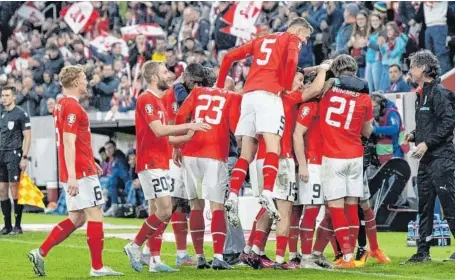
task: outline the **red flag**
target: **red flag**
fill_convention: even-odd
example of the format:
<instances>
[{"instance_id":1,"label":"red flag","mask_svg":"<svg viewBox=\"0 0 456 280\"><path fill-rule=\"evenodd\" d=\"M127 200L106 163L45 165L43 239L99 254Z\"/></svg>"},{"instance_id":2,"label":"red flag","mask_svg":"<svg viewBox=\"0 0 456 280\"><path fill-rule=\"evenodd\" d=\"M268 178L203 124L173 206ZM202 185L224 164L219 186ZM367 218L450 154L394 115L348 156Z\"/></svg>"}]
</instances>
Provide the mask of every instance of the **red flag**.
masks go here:
<instances>
[{"instance_id":1,"label":"red flag","mask_svg":"<svg viewBox=\"0 0 456 280\"><path fill-rule=\"evenodd\" d=\"M88 32L92 30L94 24L99 17L99 13L94 9L92 3L88 2L78 2L70 6L68 6L61 10L60 15L74 32L77 33L84 32Z\"/></svg>"}]
</instances>

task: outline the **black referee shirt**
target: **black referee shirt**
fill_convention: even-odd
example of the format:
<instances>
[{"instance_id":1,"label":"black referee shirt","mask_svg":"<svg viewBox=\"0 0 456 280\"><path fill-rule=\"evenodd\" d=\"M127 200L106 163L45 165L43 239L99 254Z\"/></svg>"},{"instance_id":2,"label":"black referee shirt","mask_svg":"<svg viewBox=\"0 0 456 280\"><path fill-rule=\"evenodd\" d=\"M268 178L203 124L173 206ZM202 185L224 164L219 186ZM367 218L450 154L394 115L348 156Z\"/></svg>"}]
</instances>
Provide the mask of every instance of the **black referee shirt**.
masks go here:
<instances>
[{"instance_id":1,"label":"black referee shirt","mask_svg":"<svg viewBox=\"0 0 456 280\"><path fill-rule=\"evenodd\" d=\"M31 129L31 125L30 118L26 112L19 106L15 106L11 111L6 111L3 107L3 111L1 111L0 126L0 151L22 150L23 141L23 131Z\"/></svg>"}]
</instances>

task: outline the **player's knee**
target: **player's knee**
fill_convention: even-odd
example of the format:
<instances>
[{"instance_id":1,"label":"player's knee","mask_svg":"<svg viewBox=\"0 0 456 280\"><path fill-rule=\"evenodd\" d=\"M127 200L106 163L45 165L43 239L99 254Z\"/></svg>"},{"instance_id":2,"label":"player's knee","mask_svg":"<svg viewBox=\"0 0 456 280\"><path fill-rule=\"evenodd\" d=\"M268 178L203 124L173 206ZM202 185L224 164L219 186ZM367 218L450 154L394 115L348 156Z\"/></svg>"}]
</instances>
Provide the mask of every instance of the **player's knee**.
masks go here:
<instances>
[{"instance_id":1,"label":"player's knee","mask_svg":"<svg viewBox=\"0 0 456 280\"><path fill-rule=\"evenodd\" d=\"M339 198L341 199L330 200L326 203L328 203L328 207L333 208L344 208L344 204L345 204L344 198Z\"/></svg>"},{"instance_id":2,"label":"player's knee","mask_svg":"<svg viewBox=\"0 0 456 280\"><path fill-rule=\"evenodd\" d=\"M157 217L161 219L159 220L166 220L170 218L172 214L172 207L171 203L167 204L162 204L161 207L158 207L156 213Z\"/></svg>"},{"instance_id":3,"label":"player's knee","mask_svg":"<svg viewBox=\"0 0 456 280\"><path fill-rule=\"evenodd\" d=\"M215 202L211 202L211 206L212 212L218 210L224 210L224 204Z\"/></svg>"},{"instance_id":4,"label":"player's knee","mask_svg":"<svg viewBox=\"0 0 456 280\"><path fill-rule=\"evenodd\" d=\"M363 210L364 211L368 210L370 208L370 204L369 200L364 200L366 201L360 201L360 205Z\"/></svg>"},{"instance_id":5,"label":"player's knee","mask_svg":"<svg viewBox=\"0 0 456 280\"><path fill-rule=\"evenodd\" d=\"M359 198L357 197L346 197L345 200L345 204L351 205L356 204L360 203L359 202Z\"/></svg>"}]
</instances>

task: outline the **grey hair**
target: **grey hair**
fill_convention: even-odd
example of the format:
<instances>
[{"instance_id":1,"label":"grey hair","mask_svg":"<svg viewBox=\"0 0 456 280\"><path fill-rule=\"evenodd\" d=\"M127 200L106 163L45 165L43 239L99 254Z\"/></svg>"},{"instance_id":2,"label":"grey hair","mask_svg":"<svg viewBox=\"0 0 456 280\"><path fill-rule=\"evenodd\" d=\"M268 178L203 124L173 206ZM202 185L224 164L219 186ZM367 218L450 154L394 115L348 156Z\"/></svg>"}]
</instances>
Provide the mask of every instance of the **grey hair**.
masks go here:
<instances>
[{"instance_id":1,"label":"grey hair","mask_svg":"<svg viewBox=\"0 0 456 280\"><path fill-rule=\"evenodd\" d=\"M338 56L337 56L332 63L331 67L331 71L334 73L335 77L338 77L344 74L349 75L356 75L358 68L356 60L351 56L349 55L343 54Z\"/></svg>"},{"instance_id":2,"label":"grey hair","mask_svg":"<svg viewBox=\"0 0 456 280\"><path fill-rule=\"evenodd\" d=\"M437 58L431 51L427 50L422 50L415 53L410 56L410 63L420 68L424 67L424 70L423 74L428 77L435 78L440 75L440 67L439 62Z\"/></svg>"}]
</instances>

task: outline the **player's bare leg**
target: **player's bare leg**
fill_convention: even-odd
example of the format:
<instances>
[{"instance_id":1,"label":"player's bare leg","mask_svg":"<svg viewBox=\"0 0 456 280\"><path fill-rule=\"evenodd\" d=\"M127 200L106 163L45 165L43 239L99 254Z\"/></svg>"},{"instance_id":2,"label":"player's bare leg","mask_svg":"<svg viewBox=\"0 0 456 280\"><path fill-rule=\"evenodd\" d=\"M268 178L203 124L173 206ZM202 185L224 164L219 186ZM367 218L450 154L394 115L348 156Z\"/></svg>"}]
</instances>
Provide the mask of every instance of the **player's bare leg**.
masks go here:
<instances>
[{"instance_id":1,"label":"player's bare leg","mask_svg":"<svg viewBox=\"0 0 456 280\"><path fill-rule=\"evenodd\" d=\"M379 247L377 237L377 230L376 226L375 215L371 207L369 200L360 202L364 214L365 220L366 235L367 235L369 243L369 255L374 258L380 263L390 263L391 261L389 257L385 255Z\"/></svg>"},{"instance_id":2,"label":"player's bare leg","mask_svg":"<svg viewBox=\"0 0 456 280\"><path fill-rule=\"evenodd\" d=\"M152 199L148 201L149 205L153 204L155 200L157 208L155 214L149 216L145 221L142 226L140 230L133 241L125 246L124 250L128 257L131 265L134 270L138 272L142 271L141 254L140 247L144 244L146 240L156 232L162 223L169 220L171 216L172 212L172 205L170 196L164 196L158 198ZM176 271L173 269L169 270L167 266L161 263L162 264L157 264L156 270L160 270L163 268L163 271ZM150 259L153 261L153 258ZM152 270L155 270L153 267Z\"/></svg>"},{"instance_id":3,"label":"player's bare leg","mask_svg":"<svg viewBox=\"0 0 456 280\"><path fill-rule=\"evenodd\" d=\"M232 170L230 184L230 193L228 198L225 203L225 208L227 213L227 217L230 224L234 227L240 226L239 222L240 223L238 215L238 198L239 192L245 180L245 179L249 165L254 159L257 148L257 139L247 136L242 136L242 145L241 154Z\"/></svg>"},{"instance_id":4,"label":"player's bare leg","mask_svg":"<svg viewBox=\"0 0 456 280\"><path fill-rule=\"evenodd\" d=\"M4 217L4 226L0 233L0 235L6 235L12 232L11 212L12 208L11 201L9 197L9 183L5 182L0 182L0 202L2 213Z\"/></svg>"},{"instance_id":5,"label":"player's bare leg","mask_svg":"<svg viewBox=\"0 0 456 280\"><path fill-rule=\"evenodd\" d=\"M277 134L267 133L262 133L266 146L266 153L263 168L263 172L264 186L263 191L260 195L259 199L259 203L265 207L269 215L274 219L280 220L280 215L273 198L273 190L278 171L279 158L280 150L280 141L281 137Z\"/></svg>"},{"instance_id":6,"label":"player's bare leg","mask_svg":"<svg viewBox=\"0 0 456 280\"><path fill-rule=\"evenodd\" d=\"M211 201L210 204L212 215L211 232L213 240L213 244L214 256L212 266L213 270L222 270L233 269L223 258L223 252L225 241L227 228L225 216L225 212L223 203L219 203Z\"/></svg>"},{"instance_id":7,"label":"player's bare leg","mask_svg":"<svg viewBox=\"0 0 456 280\"><path fill-rule=\"evenodd\" d=\"M345 205L345 198L341 198L329 201L328 202L328 206L331 217L332 223L337 240L340 244L343 255L344 255L340 262L336 264L336 268L354 268L355 266L353 255L353 249L351 243L349 229L349 225L345 213L344 209Z\"/></svg>"},{"instance_id":8,"label":"player's bare leg","mask_svg":"<svg viewBox=\"0 0 456 280\"><path fill-rule=\"evenodd\" d=\"M87 222L87 241L91 257L92 267L90 273L90 277L114 276L118 276L123 275L123 273L117 272L108 267L103 265L102 254L104 244L103 215L102 206L97 206L93 207L84 209L85 214Z\"/></svg>"},{"instance_id":9,"label":"player's bare leg","mask_svg":"<svg viewBox=\"0 0 456 280\"><path fill-rule=\"evenodd\" d=\"M279 214L281 218L277 223L276 232L276 252L275 269L293 269L298 268L294 265L285 263L285 258L284 258L288 241L289 232L290 226L290 220L292 208L292 201L281 200L277 199L276 201L278 208Z\"/></svg>"},{"instance_id":10,"label":"player's bare leg","mask_svg":"<svg viewBox=\"0 0 456 280\"><path fill-rule=\"evenodd\" d=\"M248 258L249 264L252 268L257 269L265 267L262 262L261 257L264 253L265 240L266 240L269 233L270 226L272 225L272 219L267 215L263 214L257 221L255 233L252 250L250 252ZM268 264L273 267L273 262Z\"/></svg>"},{"instance_id":11,"label":"player's bare leg","mask_svg":"<svg viewBox=\"0 0 456 280\"><path fill-rule=\"evenodd\" d=\"M312 252L312 247L315 225L316 227L316 219L320 210L320 205L306 205L305 208L303 218L299 229L300 231L301 246L302 258L300 264L301 268L306 268L317 269L322 268L317 264L313 261Z\"/></svg>"},{"instance_id":12,"label":"player's bare leg","mask_svg":"<svg viewBox=\"0 0 456 280\"><path fill-rule=\"evenodd\" d=\"M81 227L85 224L86 220L86 216L83 210L79 210L75 211L69 211L69 217L61 222L52 229L50 233L46 239L38 249L35 249L29 252L29 259L33 264L35 273L39 276L45 276L45 272L44 259L52 248L62 242L72 234L77 228Z\"/></svg>"},{"instance_id":13,"label":"player's bare leg","mask_svg":"<svg viewBox=\"0 0 456 280\"><path fill-rule=\"evenodd\" d=\"M204 245L204 239L205 225L203 213L205 205L205 200L201 199L195 199L190 201L191 208L190 219L190 230L195 252L196 253L197 263L196 265L197 269L206 269L210 268L210 267L206 260L203 247Z\"/></svg>"},{"instance_id":14,"label":"player's bare leg","mask_svg":"<svg viewBox=\"0 0 456 280\"><path fill-rule=\"evenodd\" d=\"M289 240L288 245L289 243L289 257L290 263L295 263L293 264L299 265L300 261L300 257L298 256L298 252L297 247L299 236L299 221L303 212L303 206L301 205L294 205L292 208L291 218L290 221Z\"/></svg>"}]
</instances>

